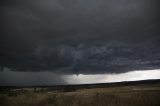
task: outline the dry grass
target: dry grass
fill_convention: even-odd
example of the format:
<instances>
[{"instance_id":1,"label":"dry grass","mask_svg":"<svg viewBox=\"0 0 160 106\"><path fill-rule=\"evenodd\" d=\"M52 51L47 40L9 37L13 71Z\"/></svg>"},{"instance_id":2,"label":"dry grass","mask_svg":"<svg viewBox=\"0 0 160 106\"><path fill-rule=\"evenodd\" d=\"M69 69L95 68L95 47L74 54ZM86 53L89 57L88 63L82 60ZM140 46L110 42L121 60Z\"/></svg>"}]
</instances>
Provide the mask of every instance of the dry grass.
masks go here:
<instances>
[{"instance_id":1,"label":"dry grass","mask_svg":"<svg viewBox=\"0 0 160 106\"><path fill-rule=\"evenodd\" d=\"M0 95L0 105L3 106L160 106L160 87L145 87L139 86L141 87L135 86L131 86L127 87L121 87L105 88L85 89L80 90L73 92L52 93L44 92L30 92L23 95L16 96L12 96L10 97L3 94L4 95Z\"/></svg>"}]
</instances>

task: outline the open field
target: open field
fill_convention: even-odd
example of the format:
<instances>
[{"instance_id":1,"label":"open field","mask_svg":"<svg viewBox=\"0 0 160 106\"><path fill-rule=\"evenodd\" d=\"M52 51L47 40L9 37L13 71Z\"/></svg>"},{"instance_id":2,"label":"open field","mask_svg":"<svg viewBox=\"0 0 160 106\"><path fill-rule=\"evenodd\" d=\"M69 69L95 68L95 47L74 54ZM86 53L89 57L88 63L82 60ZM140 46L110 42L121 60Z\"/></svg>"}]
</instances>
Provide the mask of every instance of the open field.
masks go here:
<instances>
[{"instance_id":1,"label":"open field","mask_svg":"<svg viewBox=\"0 0 160 106\"><path fill-rule=\"evenodd\" d=\"M150 84L145 84L147 83L143 84L138 84L117 86L109 87L105 87L101 88L95 87L88 89L85 88L77 89L73 91L63 92L65 91L45 90L36 90L36 92L34 88L23 88L24 92L23 93L19 93L16 95L12 95L9 93L13 91L20 92L17 90L8 90L4 92L1 92L0 97L0 106L160 106L160 83ZM39 89L41 88L36 88Z\"/></svg>"}]
</instances>

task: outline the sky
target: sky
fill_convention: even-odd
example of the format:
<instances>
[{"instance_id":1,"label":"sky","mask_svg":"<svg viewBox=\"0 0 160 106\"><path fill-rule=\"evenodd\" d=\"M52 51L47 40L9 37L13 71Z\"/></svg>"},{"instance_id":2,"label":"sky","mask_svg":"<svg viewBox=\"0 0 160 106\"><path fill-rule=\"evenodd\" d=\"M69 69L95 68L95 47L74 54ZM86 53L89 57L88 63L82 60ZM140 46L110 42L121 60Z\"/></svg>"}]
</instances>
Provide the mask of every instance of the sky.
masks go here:
<instances>
[{"instance_id":1,"label":"sky","mask_svg":"<svg viewBox=\"0 0 160 106\"><path fill-rule=\"evenodd\" d=\"M111 75L109 82L116 81L123 81L127 80L127 73L137 79L144 73L148 73L146 79L160 78L160 76L157 77L152 71L159 73L160 65L160 13L159 0L66 0L1 0L0 3L0 74L0 85L24 85L29 84L33 85L44 84L68 84L85 82L89 83L104 82L109 80L98 81L95 78L103 78ZM93 82L85 78L86 76L94 79ZM125 74L123 77L116 77L113 75L120 75ZM20 78L22 82L15 80L11 80L12 79ZM135 74L136 71L143 72ZM31 80L27 80L29 76ZM75 82L71 82L72 78ZM153 73L153 76L148 76ZM73 78L77 75L76 79ZM48 74L52 72L52 75ZM84 81L79 82L80 80Z\"/></svg>"}]
</instances>

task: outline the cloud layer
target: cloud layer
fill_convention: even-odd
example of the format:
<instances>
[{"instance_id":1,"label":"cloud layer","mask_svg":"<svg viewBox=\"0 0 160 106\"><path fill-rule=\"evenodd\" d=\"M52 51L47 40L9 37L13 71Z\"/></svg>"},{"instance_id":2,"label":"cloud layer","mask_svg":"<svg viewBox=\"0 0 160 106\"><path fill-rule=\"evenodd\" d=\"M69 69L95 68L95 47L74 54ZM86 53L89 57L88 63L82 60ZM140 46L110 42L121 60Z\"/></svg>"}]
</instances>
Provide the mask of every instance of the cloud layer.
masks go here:
<instances>
[{"instance_id":1,"label":"cloud layer","mask_svg":"<svg viewBox=\"0 0 160 106\"><path fill-rule=\"evenodd\" d=\"M2 0L0 4L0 10L1 14L0 19L0 64L1 70L6 67L16 71L53 71L64 74L80 74L78 73L86 74L109 73L120 73L133 70L159 68L160 64L160 23L159 21L160 15L159 1L155 0L114 0L44 0L29 0L25 1L21 0Z\"/></svg>"}]
</instances>

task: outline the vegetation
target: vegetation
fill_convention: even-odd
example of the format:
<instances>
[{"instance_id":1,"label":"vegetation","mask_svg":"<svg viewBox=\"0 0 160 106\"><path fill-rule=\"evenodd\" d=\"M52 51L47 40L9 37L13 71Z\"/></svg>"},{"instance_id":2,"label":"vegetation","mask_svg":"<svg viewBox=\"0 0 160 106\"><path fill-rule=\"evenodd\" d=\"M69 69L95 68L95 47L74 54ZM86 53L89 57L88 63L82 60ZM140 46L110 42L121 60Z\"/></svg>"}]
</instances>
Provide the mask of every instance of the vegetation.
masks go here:
<instances>
[{"instance_id":1,"label":"vegetation","mask_svg":"<svg viewBox=\"0 0 160 106\"><path fill-rule=\"evenodd\" d=\"M44 91L36 91L36 92L31 90L22 94L16 95L7 95L10 93L1 93L0 96L0 105L3 106L160 106L160 84L155 84L157 85L148 84L150 85L144 85L124 86L114 87L104 88L100 88L84 89L80 89L75 91L69 92L64 92Z\"/></svg>"}]
</instances>

